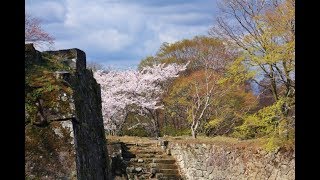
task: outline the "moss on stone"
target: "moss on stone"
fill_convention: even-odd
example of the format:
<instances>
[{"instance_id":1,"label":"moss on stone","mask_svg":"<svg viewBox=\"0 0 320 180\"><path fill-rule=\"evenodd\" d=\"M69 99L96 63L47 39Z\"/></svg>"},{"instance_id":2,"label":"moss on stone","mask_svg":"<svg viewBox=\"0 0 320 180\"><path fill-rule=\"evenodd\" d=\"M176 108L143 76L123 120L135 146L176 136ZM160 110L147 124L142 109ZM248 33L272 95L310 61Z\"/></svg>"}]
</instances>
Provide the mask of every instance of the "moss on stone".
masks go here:
<instances>
[{"instance_id":1,"label":"moss on stone","mask_svg":"<svg viewBox=\"0 0 320 180\"><path fill-rule=\"evenodd\" d=\"M29 179L40 179L46 176L50 178L56 179L64 177L69 177L71 172L75 170L75 162L74 149L71 143L70 131L63 128L59 122L54 122L49 125L51 126L43 127L39 127L28 124L25 128L25 163L26 177L29 177ZM53 130L58 128L62 131L63 137L59 137ZM63 158L61 158L63 154Z\"/></svg>"},{"instance_id":2,"label":"moss on stone","mask_svg":"<svg viewBox=\"0 0 320 180\"><path fill-rule=\"evenodd\" d=\"M55 71L62 70L71 70L71 68L65 65L55 56L48 54L42 54L42 60L39 62L34 62L26 66L25 77L25 102L26 112L27 116L25 122L33 124L37 119L38 108L39 99L43 100L42 108L45 109L55 108L59 108L59 110L62 114L70 112L70 107L69 102L65 101L59 101L59 97L64 93L68 96L72 96L72 90L63 80L57 79L55 75Z\"/></svg>"}]
</instances>

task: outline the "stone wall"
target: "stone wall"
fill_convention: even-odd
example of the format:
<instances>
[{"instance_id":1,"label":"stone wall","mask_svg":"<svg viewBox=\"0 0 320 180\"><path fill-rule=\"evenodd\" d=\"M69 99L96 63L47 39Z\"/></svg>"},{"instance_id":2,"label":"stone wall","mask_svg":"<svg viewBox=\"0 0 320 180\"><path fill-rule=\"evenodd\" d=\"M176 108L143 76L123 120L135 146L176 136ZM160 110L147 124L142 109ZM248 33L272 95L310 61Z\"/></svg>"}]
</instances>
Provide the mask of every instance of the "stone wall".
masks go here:
<instances>
[{"instance_id":1,"label":"stone wall","mask_svg":"<svg viewBox=\"0 0 320 180\"><path fill-rule=\"evenodd\" d=\"M39 66L48 66L49 62L43 57L50 57L52 63L56 62L62 65L58 67L66 67L57 71L50 67L46 67L50 74L55 74L56 79L72 90L72 94L58 99L46 100L49 102L55 102L55 106L50 107L50 103L46 103L43 99L39 104L47 104L46 109L42 108L39 117L41 114L41 123L35 123L39 121L26 121L26 161L26 177L53 179L70 179L75 178L75 167L73 164L76 164L76 178L81 180L84 179L110 179L110 175L108 165L108 154L106 146L106 139L104 131L101 108L101 100L100 87L93 76L92 71L86 69L86 56L84 52L76 48L56 51L46 51L41 53L35 50L32 45L26 45L25 54L26 68L30 68L35 63ZM72 123L71 131L73 131L74 139L74 145L70 146L70 141L63 141L67 134L70 138L66 122ZM36 167L47 171L33 171L34 167ZM63 160L58 159L68 159L68 163L63 164ZM64 101L67 106L61 106ZM60 94L66 94L62 90ZM27 109L25 114L28 115ZM45 163L50 161L50 164Z\"/></svg>"},{"instance_id":2,"label":"stone wall","mask_svg":"<svg viewBox=\"0 0 320 180\"><path fill-rule=\"evenodd\" d=\"M275 180L288 180L295 179L295 156L293 151L277 151L268 153L260 148L248 146L241 146L243 147L221 145L207 144L185 143L169 142L168 149L170 149L172 156L175 157L180 168L181 174L183 174L186 179L195 180L205 180L210 179L217 180L228 179L233 180L250 179L254 180L258 179Z\"/></svg>"},{"instance_id":3,"label":"stone wall","mask_svg":"<svg viewBox=\"0 0 320 180\"><path fill-rule=\"evenodd\" d=\"M41 113L37 112L32 122L28 119L32 117L28 109L26 109L25 118L25 175L26 179L76 179L76 163L74 142L71 121L52 121L61 119L70 118L75 116L73 100L72 99L72 95L68 95L62 89L59 98L60 100L55 99L56 104L49 107L51 108L43 108ZM25 49L25 67L27 73L34 65L45 66L46 60L43 53L40 52L35 49L32 44L26 44ZM38 107L48 100L44 98L39 100ZM29 84L29 88L41 88L39 87L33 87ZM31 91L26 88L26 94ZM53 75L56 72L52 71Z\"/></svg>"},{"instance_id":4,"label":"stone wall","mask_svg":"<svg viewBox=\"0 0 320 180\"><path fill-rule=\"evenodd\" d=\"M74 97L76 113L76 120L78 121L73 121L73 127L75 139L75 143L77 155L77 175L82 177L78 179L108 179L108 175L106 141L106 137L104 132L103 121L101 110L101 100L100 87L95 80L91 71L84 69L84 71L75 74L74 91Z\"/></svg>"},{"instance_id":5,"label":"stone wall","mask_svg":"<svg viewBox=\"0 0 320 180\"><path fill-rule=\"evenodd\" d=\"M53 122L48 126L44 127L40 127L29 124L25 127L25 175L26 179L46 179L50 180L61 179L65 179L76 180L76 169L75 152L74 147L72 144L73 140L70 136L70 130L63 127L62 122Z\"/></svg>"}]
</instances>

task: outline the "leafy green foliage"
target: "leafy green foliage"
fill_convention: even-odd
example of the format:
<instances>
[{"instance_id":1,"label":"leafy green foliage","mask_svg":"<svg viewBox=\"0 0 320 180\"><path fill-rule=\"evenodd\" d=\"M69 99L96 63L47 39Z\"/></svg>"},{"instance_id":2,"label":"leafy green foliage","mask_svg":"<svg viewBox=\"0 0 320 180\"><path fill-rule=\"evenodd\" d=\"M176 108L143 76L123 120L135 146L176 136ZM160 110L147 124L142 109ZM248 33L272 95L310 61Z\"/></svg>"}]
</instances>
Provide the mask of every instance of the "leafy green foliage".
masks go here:
<instances>
[{"instance_id":1,"label":"leafy green foliage","mask_svg":"<svg viewBox=\"0 0 320 180\"><path fill-rule=\"evenodd\" d=\"M158 63L156 59L154 58L156 57L150 56L147 57L141 60L138 66L138 70L141 70L145 67L151 66Z\"/></svg>"},{"instance_id":2,"label":"leafy green foliage","mask_svg":"<svg viewBox=\"0 0 320 180\"><path fill-rule=\"evenodd\" d=\"M191 133L191 129L188 127L180 129L178 129L171 125L166 125L168 126L164 126L161 130L161 136L167 135L170 136L179 136L190 135Z\"/></svg>"},{"instance_id":3,"label":"leafy green foliage","mask_svg":"<svg viewBox=\"0 0 320 180\"><path fill-rule=\"evenodd\" d=\"M149 66L155 64L162 63L166 63L170 64L171 63L184 64L190 62L187 68L190 70L196 70L204 66L205 61L208 60L214 61L219 60L227 62L233 59L237 54L231 51L227 48L225 46L221 40L217 38L208 37L204 36L197 36L192 39L184 39L171 44L167 43L163 43L155 56L151 56L147 57L140 62L139 66L140 70L142 67Z\"/></svg>"},{"instance_id":4,"label":"leafy green foliage","mask_svg":"<svg viewBox=\"0 0 320 180\"><path fill-rule=\"evenodd\" d=\"M239 86L235 86L226 93L226 95L221 98L218 98L213 101L214 106L210 109L215 113L211 113L211 115L204 127L207 135L228 135L233 132L235 127L241 125L242 121L242 117L244 114L251 113L257 105L257 98L253 95L251 91L246 91L244 85ZM225 86L233 86L226 82L222 84Z\"/></svg>"},{"instance_id":5,"label":"leafy green foliage","mask_svg":"<svg viewBox=\"0 0 320 180\"><path fill-rule=\"evenodd\" d=\"M244 116L244 123L240 126L236 128L235 136L238 137L245 139L254 138L265 136L270 134L275 131L279 124L279 122L281 118L281 107L282 103L283 102L279 101L270 106L265 107L259 110L258 112Z\"/></svg>"},{"instance_id":6,"label":"leafy green foliage","mask_svg":"<svg viewBox=\"0 0 320 180\"><path fill-rule=\"evenodd\" d=\"M130 129L131 130L125 129L124 128L121 132L121 135L134 136L142 137L146 137L150 136L150 133L145 129L141 126L138 126L138 127Z\"/></svg>"}]
</instances>

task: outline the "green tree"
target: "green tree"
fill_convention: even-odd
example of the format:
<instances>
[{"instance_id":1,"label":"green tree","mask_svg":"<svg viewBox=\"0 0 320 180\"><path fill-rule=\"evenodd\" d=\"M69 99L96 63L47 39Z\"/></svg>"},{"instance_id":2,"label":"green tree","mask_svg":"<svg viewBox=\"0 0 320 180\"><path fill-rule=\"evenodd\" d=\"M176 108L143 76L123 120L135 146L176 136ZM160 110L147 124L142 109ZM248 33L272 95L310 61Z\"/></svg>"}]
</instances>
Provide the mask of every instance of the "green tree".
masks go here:
<instances>
[{"instance_id":1,"label":"green tree","mask_svg":"<svg viewBox=\"0 0 320 180\"><path fill-rule=\"evenodd\" d=\"M232 0L230 1L224 1L221 7L222 16L216 19L218 26L211 29L211 35L222 37L232 44L241 48L243 57L242 60L244 62L253 69L255 68L261 75L268 78L270 83L268 87L271 91L276 102L281 96L293 98L295 94L295 79L294 81L295 63L294 49L295 43L295 34L294 25L295 21L294 10L294 0L288 0L282 1L278 0L270 1L252 1ZM286 105L286 109L290 109L290 105ZM232 18L232 23L230 23L230 18Z\"/></svg>"},{"instance_id":2,"label":"green tree","mask_svg":"<svg viewBox=\"0 0 320 180\"><path fill-rule=\"evenodd\" d=\"M223 69L228 62L233 60L237 55L236 51L226 47L221 39L203 36L197 36L192 39L186 39L176 42L172 44L167 43L163 43L158 51L155 56L150 56L142 60L138 67L141 68L145 66L149 66L153 64L164 63L173 63L184 64L190 62L188 66L188 70L195 70L203 68L210 60L211 66L217 69Z\"/></svg>"},{"instance_id":3,"label":"green tree","mask_svg":"<svg viewBox=\"0 0 320 180\"><path fill-rule=\"evenodd\" d=\"M290 139L294 138L294 130L295 118L294 114L295 110L295 19L294 11L295 5L295 0L280 0L260 1L248 0L250 1L234 0L229 1L223 1L220 7L222 14L217 20L217 25L210 30L210 34L214 37L219 37L227 40L226 42L232 46L239 48L241 53L237 61L240 66L234 66L230 72L236 74L242 71L244 67L252 72L256 72L256 77L264 77L263 82L253 79L264 90L271 92L274 103L261 109L256 113L243 116L244 123L237 130L238 135L247 138L251 138L265 136L269 136Z\"/></svg>"}]
</instances>

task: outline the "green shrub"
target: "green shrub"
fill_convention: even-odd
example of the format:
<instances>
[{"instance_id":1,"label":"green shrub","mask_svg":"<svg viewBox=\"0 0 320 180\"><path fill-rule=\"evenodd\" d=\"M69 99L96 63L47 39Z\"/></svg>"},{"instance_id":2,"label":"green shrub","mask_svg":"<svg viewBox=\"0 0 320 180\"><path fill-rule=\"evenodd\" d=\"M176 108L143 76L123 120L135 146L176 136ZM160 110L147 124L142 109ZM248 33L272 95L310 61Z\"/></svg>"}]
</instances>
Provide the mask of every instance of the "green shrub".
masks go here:
<instances>
[{"instance_id":1,"label":"green shrub","mask_svg":"<svg viewBox=\"0 0 320 180\"><path fill-rule=\"evenodd\" d=\"M243 119L244 123L240 126L236 127L233 136L243 139L247 139L263 137L264 136L269 135L274 132L277 128L281 119L281 106L283 102L280 99L279 101L270 106L265 107L261 109L257 112L253 114L246 115Z\"/></svg>"},{"instance_id":2,"label":"green shrub","mask_svg":"<svg viewBox=\"0 0 320 180\"><path fill-rule=\"evenodd\" d=\"M165 135L172 136L178 136L189 135L191 134L191 130L190 128L186 128L178 129L170 125L166 126L165 126L161 129L160 134L161 136Z\"/></svg>"},{"instance_id":3,"label":"green shrub","mask_svg":"<svg viewBox=\"0 0 320 180\"><path fill-rule=\"evenodd\" d=\"M138 126L138 127L128 130L127 129L123 130L119 133L121 133L121 135L134 136L142 137L146 137L150 136L150 132L149 134L148 131L145 130L142 126Z\"/></svg>"},{"instance_id":4,"label":"green shrub","mask_svg":"<svg viewBox=\"0 0 320 180\"><path fill-rule=\"evenodd\" d=\"M265 149L268 151L273 151L281 147L288 149L293 149L295 142L295 138L294 119L289 116L285 116L282 111L282 106L287 102L283 99L280 99L272 105L265 107L261 109L257 112L253 114L248 115L243 118L243 124L235 128L233 136L242 139L262 138L267 138L267 142L265 145Z\"/></svg>"}]
</instances>

